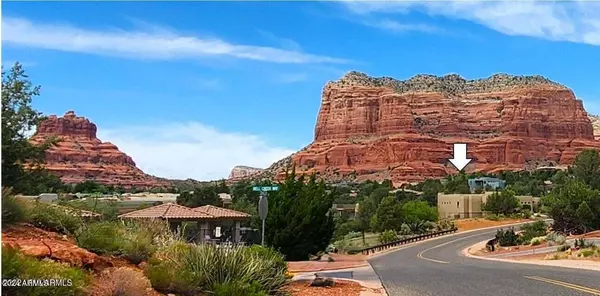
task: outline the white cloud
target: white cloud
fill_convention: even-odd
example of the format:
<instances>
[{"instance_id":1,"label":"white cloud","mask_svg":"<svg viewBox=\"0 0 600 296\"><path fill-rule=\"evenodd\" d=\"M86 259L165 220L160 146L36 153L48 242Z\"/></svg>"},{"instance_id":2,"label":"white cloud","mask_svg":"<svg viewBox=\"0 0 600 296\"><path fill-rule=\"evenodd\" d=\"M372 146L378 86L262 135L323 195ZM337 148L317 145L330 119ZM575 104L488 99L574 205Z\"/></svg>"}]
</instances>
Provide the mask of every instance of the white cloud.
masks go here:
<instances>
[{"instance_id":1,"label":"white cloud","mask_svg":"<svg viewBox=\"0 0 600 296\"><path fill-rule=\"evenodd\" d=\"M423 2L401 1L369 2L342 1L347 8L354 13L362 15L383 14L404 14L411 11L421 11L433 16L439 16L470 21L477 23L507 35L536 37L556 41L566 41L596 45L600 45L600 2L581 1L465 1L455 0L457 1L431 1Z\"/></svg>"},{"instance_id":2,"label":"white cloud","mask_svg":"<svg viewBox=\"0 0 600 296\"><path fill-rule=\"evenodd\" d=\"M440 33L444 31L440 28L426 24L412 23L401 23L393 20L387 19L381 19L383 20L371 21L367 21L361 22L365 25L377 28L391 31L396 32L410 32L412 31L430 33Z\"/></svg>"},{"instance_id":3,"label":"white cloud","mask_svg":"<svg viewBox=\"0 0 600 296\"><path fill-rule=\"evenodd\" d=\"M343 59L306 53L295 50L289 50L262 46L235 44L216 38L202 38L190 35L182 35L158 26L151 27L147 26L145 30L94 30L74 27L70 25L34 22L24 18L8 17L2 17L2 37L3 45L15 45L61 51L140 59L170 60L175 59L195 59L218 56L266 62L299 64L310 63L346 63L350 61Z\"/></svg>"},{"instance_id":4,"label":"white cloud","mask_svg":"<svg viewBox=\"0 0 600 296\"><path fill-rule=\"evenodd\" d=\"M256 29L259 34L267 39L272 41L276 43L283 48L289 50L297 51L301 51L302 49L299 43L291 39L287 38L280 37L270 32L264 30Z\"/></svg>"},{"instance_id":5,"label":"white cloud","mask_svg":"<svg viewBox=\"0 0 600 296\"><path fill-rule=\"evenodd\" d=\"M214 180L227 177L234 165L246 165L254 167L266 168L275 162L297 151L294 149L272 146L258 136L245 134L223 132L197 122L190 122L186 123L175 123L159 126L127 126L120 128L107 129L103 128L98 131L98 137L103 141L111 142L118 146L120 150L131 156L139 168L147 173L162 177L181 179L191 178L199 180Z\"/></svg>"}]
</instances>

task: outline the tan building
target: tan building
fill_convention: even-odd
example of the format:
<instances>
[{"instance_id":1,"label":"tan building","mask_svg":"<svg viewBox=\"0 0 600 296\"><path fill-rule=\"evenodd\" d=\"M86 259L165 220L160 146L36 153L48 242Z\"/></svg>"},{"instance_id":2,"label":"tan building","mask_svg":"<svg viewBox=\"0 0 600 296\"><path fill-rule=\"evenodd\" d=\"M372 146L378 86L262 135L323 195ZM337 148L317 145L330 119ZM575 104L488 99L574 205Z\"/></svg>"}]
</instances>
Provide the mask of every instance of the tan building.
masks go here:
<instances>
[{"instance_id":1,"label":"tan building","mask_svg":"<svg viewBox=\"0 0 600 296\"><path fill-rule=\"evenodd\" d=\"M481 217L485 214L482 210L482 206L493 192L487 192L479 194L448 194L438 193L438 203L437 205L440 218L464 218ZM529 205L534 212L537 211L540 200L540 197L526 196L516 196L522 205Z\"/></svg>"}]
</instances>

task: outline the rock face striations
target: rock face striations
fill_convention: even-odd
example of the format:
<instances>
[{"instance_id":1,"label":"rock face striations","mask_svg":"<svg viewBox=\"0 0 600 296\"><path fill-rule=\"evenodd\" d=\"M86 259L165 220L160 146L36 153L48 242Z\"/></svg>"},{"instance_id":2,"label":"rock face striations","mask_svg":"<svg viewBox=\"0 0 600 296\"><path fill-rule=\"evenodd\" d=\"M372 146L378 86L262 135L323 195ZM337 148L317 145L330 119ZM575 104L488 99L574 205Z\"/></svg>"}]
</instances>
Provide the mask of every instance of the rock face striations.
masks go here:
<instances>
[{"instance_id":1,"label":"rock face striations","mask_svg":"<svg viewBox=\"0 0 600 296\"><path fill-rule=\"evenodd\" d=\"M38 126L35 134L30 141L34 143L41 143L49 137L55 137L59 140L56 145L47 150L46 154L45 167L52 173L60 177L62 181L69 184L80 183L87 180L93 180L101 184L141 188L170 186L168 182L147 175L138 168L132 158L120 151L117 146L109 142L103 142L96 137L97 126L86 118L76 116L73 111L69 111L62 117L50 116Z\"/></svg>"},{"instance_id":2,"label":"rock face striations","mask_svg":"<svg viewBox=\"0 0 600 296\"><path fill-rule=\"evenodd\" d=\"M297 170L308 173L318 172L330 179L378 180L390 179L396 183L421 181L426 178L442 177L457 170L447 160L452 157L453 143L466 143L468 148L467 156L473 160L466 169L470 172L531 169L540 166L570 164L583 148L600 148L600 142L595 139L592 125L581 101L576 99L572 91L566 87L540 76L516 76L497 74L485 79L466 80L457 75L438 76L418 75L405 81L385 77L373 78L359 72L350 72L337 81L328 83L323 89L321 106L316 125L314 142L290 157ZM275 175L280 176L285 172L278 171Z\"/></svg>"},{"instance_id":3,"label":"rock face striations","mask_svg":"<svg viewBox=\"0 0 600 296\"><path fill-rule=\"evenodd\" d=\"M230 182L234 182L246 179L254 176L262 172L264 170L263 169L246 166L235 166L232 170L228 178L229 183Z\"/></svg>"},{"instance_id":4,"label":"rock face striations","mask_svg":"<svg viewBox=\"0 0 600 296\"><path fill-rule=\"evenodd\" d=\"M594 135L594 136L596 140L600 140L600 116L592 115L589 116L593 127Z\"/></svg>"}]
</instances>

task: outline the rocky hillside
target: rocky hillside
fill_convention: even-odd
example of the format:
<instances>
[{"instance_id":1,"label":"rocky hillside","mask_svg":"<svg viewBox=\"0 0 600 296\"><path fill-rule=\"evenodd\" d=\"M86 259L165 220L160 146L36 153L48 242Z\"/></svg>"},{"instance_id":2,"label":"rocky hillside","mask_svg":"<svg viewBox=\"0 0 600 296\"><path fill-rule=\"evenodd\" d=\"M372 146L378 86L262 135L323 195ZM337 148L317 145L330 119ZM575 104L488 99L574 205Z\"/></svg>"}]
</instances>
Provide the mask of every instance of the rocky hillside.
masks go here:
<instances>
[{"instance_id":1,"label":"rocky hillside","mask_svg":"<svg viewBox=\"0 0 600 296\"><path fill-rule=\"evenodd\" d=\"M46 156L45 167L52 173L60 177L63 182L70 184L80 183L87 180L91 180L108 185L118 185L126 188L131 187L141 188L170 186L169 182L147 175L138 168L132 158L119 150L117 146L109 142L103 142L96 137L97 126L86 118L77 116L73 111L69 111L62 117L50 116L38 126L35 135L30 139L34 143L40 143L50 136L58 138L58 143L47 151Z\"/></svg>"},{"instance_id":2,"label":"rocky hillside","mask_svg":"<svg viewBox=\"0 0 600 296\"><path fill-rule=\"evenodd\" d=\"M581 103L567 87L540 76L517 76L497 74L485 79L467 80L457 75L438 76L419 75L404 81L386 77L374 78L358 72L349 72L339 80L327 83L322 92L321 105L316 124L314 142L289 158L299 170L308 173L317 172L329 179L354 179L358 181L366 179L391 179L396 183L421 181L426 178L441 177L457 171L449 162L454 143L467 143L468 157L474 159L465 170L489 172L527 169L542 165L563 165L572 163L575 156L584 148L600 148L600 142L595 140L592 124ZM281 165L266 170L279 178L285 173Z\"/></svg>"},{"instance_id":3,"label":"rocky hillside","mask_svg":"<svg viewBox=\"0 0 600 296\"><path fill-rule=\"evenodd\" d=\"M235 182L241 180L247 179L260 173L264 170L262 169L253 167L245 166L235 166L232 170L228 178L229 183L230 182Z\"/></svg>"},{"instance_id":4,"label":"rocky hillside","mask_svg":"<svg viewBox=\"0 0 600 296\"><path fill-rule=\"evenodd\" d=\"M589 117L593 126L594 136L596 140L600 140L600 116L594 115L590 115Z\"/></svg>"}]
</instances>

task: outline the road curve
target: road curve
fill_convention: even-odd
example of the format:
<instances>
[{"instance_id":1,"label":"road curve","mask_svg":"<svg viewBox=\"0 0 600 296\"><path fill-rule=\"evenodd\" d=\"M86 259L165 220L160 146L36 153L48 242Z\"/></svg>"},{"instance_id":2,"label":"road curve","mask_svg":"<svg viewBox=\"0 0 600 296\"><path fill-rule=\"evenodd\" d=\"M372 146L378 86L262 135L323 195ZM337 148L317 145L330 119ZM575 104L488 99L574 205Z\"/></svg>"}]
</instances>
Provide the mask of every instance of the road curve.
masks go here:
<instances>
[{"instance_id":1,"label":"road curve","mask_svg":"<svg viewBox=\"0 0 600 296\"><path fill-rule=\"evenodd\" d=\"M463 257L462 250L476 243L493 237L497 229L502 227L492 229L480 230L440 238L405 247L395 251L370 259L370 263L380 278L389 296L473 296L477 295L522 296L542 295L546 296L575 295L600 295L600 272L595 271L524 264L516 264Z\"/></svg>"}]
</instances>

